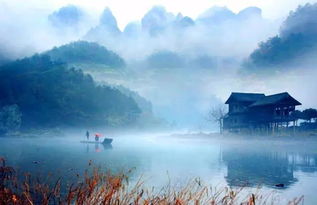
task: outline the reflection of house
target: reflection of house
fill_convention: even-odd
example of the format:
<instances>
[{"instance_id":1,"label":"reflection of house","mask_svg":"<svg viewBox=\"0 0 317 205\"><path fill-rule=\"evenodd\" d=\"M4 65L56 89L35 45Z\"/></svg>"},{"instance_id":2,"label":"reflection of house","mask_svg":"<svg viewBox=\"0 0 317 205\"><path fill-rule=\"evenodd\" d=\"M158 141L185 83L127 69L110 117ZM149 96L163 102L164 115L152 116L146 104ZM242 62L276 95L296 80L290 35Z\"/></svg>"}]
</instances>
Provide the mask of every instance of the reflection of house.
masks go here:
<instances>
[{"instance_id":1,"label":"reflection of house","mask_svg":"<svg viewBox=\"0 0 317 205\"><path fill-rule=\"evenodd\" d=\"M273 132L282 126L288 126L290 121L291 122L295 120L290 114L295 110L295 106L302 104L295 99L286 92L273 95L266 96L261 93L237 93L233 92L225 103L229 105L229 110L228 114L224 117L223 124L223 129L229 131L233 132L250 131L259 130L267 132Z\"/></svg>"},{"instance_id":2,"label":"reflection of house","mask_svg":"<svg viewBox=\"0 0 317 205\"><path fill-rule=\"evenodd\" d=\"M264 185L270 187L275 187L276 184L283 184L285 189L298 180L293 175L294 167L289 162L288 158L288 154L266 151L259 149L255 151L250 148L246 147L240 148L235 147L234 149L223 150L223 159L227 165L227 176L225 177L227 182L230 186L249 186L251 187L260 185Z\"/></svg>"}]
</instances>

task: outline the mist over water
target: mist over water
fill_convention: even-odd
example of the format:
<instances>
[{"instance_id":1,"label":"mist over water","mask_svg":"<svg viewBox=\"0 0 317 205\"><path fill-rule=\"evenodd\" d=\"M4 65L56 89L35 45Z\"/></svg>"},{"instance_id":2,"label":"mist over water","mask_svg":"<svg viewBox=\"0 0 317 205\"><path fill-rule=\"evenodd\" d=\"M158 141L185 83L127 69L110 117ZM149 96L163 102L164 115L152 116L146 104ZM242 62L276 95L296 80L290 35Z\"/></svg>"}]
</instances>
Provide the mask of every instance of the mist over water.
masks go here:
<instances>
[{"instance_id":1,"label":"mist over water","mask_svg":"<svg viewBox=\"0 0 317 205\"><path fill-rule=\"evenodd\" d=\"M6 157L10 166L14 166L20 171L25 171L41 176L51 172L56 176L62 175L66 180L72 180L71 176L77 173L82 174L88 167L89 160L93 160L94 166L99 166L104 170L111 170L118 173L131 169L130 182L134 183L141 178L148 187L154 186L158 190L170 182L174 188L183 186L195 178L200 178L203 183L220 187L228 185L234 187L244 186L248 189L255 190L260 186L264 193L278 192L283 201L300 193L305 194L305 202L309 204L317 203L314 193L314 187L317 177L317 163L316 142L312 142L256 139L228 139L218 138L212 139L201 136L192 137L186 136L179 137L159 134L139 134L113 135L114 141L112 146L93 145L79 143L80 139L85 139L78 134L68 134L62 138L51 137L34 139L30 138L19 139L13 138L1 138L0 149L0 155ZM279 188L274 185L283 183L285 188Z\"/></svg>"}]
</instances>

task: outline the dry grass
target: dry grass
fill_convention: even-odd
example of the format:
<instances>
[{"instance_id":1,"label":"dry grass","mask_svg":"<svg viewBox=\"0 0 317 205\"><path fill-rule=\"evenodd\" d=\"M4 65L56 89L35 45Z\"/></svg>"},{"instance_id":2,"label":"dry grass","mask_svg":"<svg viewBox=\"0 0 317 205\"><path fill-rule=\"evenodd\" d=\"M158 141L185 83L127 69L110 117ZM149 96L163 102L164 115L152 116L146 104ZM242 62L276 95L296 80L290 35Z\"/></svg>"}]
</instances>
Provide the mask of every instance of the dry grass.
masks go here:
<instances>
[{"instance_id":1,"label":"dry grass","mask_svg":"<svg viewBox=\"0 0 317 205\"><path fill-rule=\"evenodd\" d=\"M227 187L219 189L205 186L198 180L193 180L186 186L176 190L168 185L157 192L152 189L145 189L142 181L140 180L134 186L129 185L128 178L125 174L113 175L110 173L104 173L95 167L91 172L86 171L84 176L78 182L71 184L67 187L66 191L62 191L61 179L58 179L54 184L42 183L39 179L33 178L28 174L25 174L23 180L18 180L18 175L13 168L6 166L5 159L0 158L0 204L23 204L27 205L42 204L46 205L51 204L67 204L90 205L98 204L113 205L169 205L185 205L190 204L197 205L204 204L217 205L215 204L228 205L240 204L244 205L267 204L280 204L274 197L268 196L264 196L258 193L249 194L244 192L243 188L234 190ZM303 204L303 197L292 199L288 204L291 205Z\"/></svg>"}]
</instances>

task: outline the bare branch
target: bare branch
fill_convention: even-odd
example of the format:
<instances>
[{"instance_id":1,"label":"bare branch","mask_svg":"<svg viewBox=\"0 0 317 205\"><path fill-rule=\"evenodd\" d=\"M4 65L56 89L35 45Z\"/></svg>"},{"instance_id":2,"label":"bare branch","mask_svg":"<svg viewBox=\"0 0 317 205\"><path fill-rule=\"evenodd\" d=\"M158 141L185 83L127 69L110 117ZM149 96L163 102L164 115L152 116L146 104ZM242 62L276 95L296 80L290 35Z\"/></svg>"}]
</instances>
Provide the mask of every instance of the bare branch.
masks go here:
<instances>
[{"instance_id":1,"label":"bare branch","mask_svg":"<svg viewBox=\"0 0 317 205\"><path fill-rule=\"evenodd\" d=\"M207 121L213 121L218 122L222 120L226 114L227 112L227 110L225 106L221 104L218 105L214 106L213 106L209 111L206 118Z\"/></svg>"}]
</instances>

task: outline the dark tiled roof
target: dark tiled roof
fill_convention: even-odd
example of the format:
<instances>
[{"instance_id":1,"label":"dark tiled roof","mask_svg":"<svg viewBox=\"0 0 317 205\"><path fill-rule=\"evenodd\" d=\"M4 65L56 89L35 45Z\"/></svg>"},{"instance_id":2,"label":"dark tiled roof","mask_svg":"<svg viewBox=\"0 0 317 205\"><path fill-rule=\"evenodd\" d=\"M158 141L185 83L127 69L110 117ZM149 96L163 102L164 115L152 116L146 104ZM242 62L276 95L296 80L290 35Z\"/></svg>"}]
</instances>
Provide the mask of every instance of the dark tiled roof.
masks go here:
<instances>
[{"instance_id":1,"label":"dark tiled roof","mask_svg":"<svg viewBox=\"0 0 317 205\"><path fill-rule=\"evenodd\" d=\"M301 105L301 103L299 102L286 92L281 93L272 95L266 96L258 100L254 103L250 105L250 107L261 106L265 105L274 104L281 102L283 100L287 100L288 102L289 103L293 105Z\"/></svg>"},{"instance_id":2,"label":"dark tiled roof","mask_svg":"<svg viewBox=\"0 0 317 205\"><path fill-rule=\"evenodd\" d=\"M226 102L225 103L225 104L229 104L228 103L233 101L246 102L251 102L249 103L255 102L260 99L266 96L262 93L244 93L232 92L230 96Z\"/></svg>"}]
</instances>

